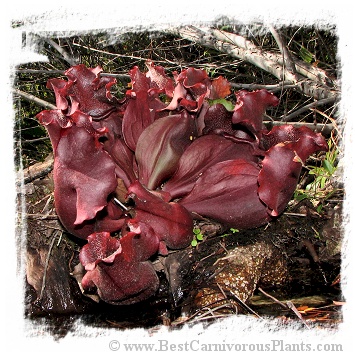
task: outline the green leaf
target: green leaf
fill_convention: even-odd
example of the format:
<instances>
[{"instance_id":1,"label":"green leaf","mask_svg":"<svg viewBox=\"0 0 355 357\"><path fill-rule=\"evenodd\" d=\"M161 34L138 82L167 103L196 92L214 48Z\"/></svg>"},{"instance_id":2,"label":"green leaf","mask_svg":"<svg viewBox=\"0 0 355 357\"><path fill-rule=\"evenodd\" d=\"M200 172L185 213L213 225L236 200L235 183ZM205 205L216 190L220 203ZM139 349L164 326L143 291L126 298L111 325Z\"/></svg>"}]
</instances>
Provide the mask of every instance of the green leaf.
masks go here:
<instances>
[{"instance_id":1,"label":"green leaf","mask_svg":"<svg viewBox=\"0 0 355 357\"><path fill-rule=\"evenodd\" d=\"M325 176L321 177L320 182L320 188L322 189L326 186L327 178L328 177L323 177Z\"/></svg>"},{"instance_id":2,"label":"green leaf","mask_svg":"<svg viewBox=\"0 0 355 357\"><path fill-rule=\"evenodd\" d=\"M200 233L201 232L199 228L194 228L193 231L194 234L196 235Z\"/></svg>"},{"instance_id":3,"label":"green leaf","mask_svg":"<svg viewBox=\"0 0 355 357\"><path fill-rule=\"evenodd\" d=\"M221 104L229 111L233 111L233 110L235 106L232 102L227 100L223 98L219 98L219 99L210 100L209 103L211 105L217 104Z\"/></svg>"},{"instance_id":4,"label":"green leaf","mask_svg":"<svg viewBox=\"0 0 355 357\"><path fill-rule=\"evenodd\" d=\"M310 176L311 175L313 175L318 176L322 174L323 168L315 167L313 168L309 171Z\"/></svg>"},{"instance_id":5,"label":"green leaf","mask_svg":"<svg viewBox=\"0 0 355 357\"><path fill-rule=\"evenodd\" d=\"M302 59L303 60L308 63L311 63L314 57L314 55L304 47L302 46L300 49L300 56Z\"/></svg>"},{"instance_id":6,"label":"green leaf","mask_svg":"<svg viewBox=\"0 0 355 357\"><path fill-rule=\"evenodd\" d=\"M197 245L197 239L196 241L195 239L191 241L191 245L192 247L196 247Z\"/></svg>"},{"instance_id":7,"label":"green leaf","mask_svg":"<svg viewBox=\"0 0 355 357\"><path fill-rule=\"evenodd\" d=\"M294 199L300 202L301 201L304 199L308 197L308 195L304 193L295 192Z\"/></svg>"},{"instance_id":8,"label":"green leaf","mask_svg":"<svg viewBox=\"0 0 355 357\"><path fill-rule=\"evenodd\" d=\"M335 168L334 167L326 158L324 161L323 159L323 165L324 169L326 169L330 175L333 174Z\"/></svg>"},{"instance_id":9,"label":"green leaf","mask_svg":"<svg viewBox=\"0 0 355 357\"><path fill-rule=\"evenodd\" d=\"M230 228L230 231L233 233L237 233L240 231L238 229L234 228Z\"/></svg>"},{"instance_id":10,"label":"green leaf","mask_svg":"<svg viewBox=\"0 0 355 357\"><path fill-rule=\"evenodd\" d=\"M200 233L196 235L196 239L202 241L203 239L203 235Z\"/></svg>"}]
</instances>

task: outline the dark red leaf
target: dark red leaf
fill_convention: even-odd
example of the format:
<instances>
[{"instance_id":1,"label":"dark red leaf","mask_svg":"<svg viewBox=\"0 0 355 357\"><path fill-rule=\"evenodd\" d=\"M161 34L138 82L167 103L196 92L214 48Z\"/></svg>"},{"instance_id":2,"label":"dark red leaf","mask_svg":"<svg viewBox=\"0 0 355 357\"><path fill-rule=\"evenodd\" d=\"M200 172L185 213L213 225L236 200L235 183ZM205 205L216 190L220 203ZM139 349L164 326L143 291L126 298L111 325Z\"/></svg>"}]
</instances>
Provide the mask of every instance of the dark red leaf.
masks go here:
<instances>
[{"instance_id":1,"label":"dark red leaf","mask_svg":"<svg viewBox=\"0 0 355 357\"><path fill-rule=\"evenodd\" d=\"M169 248L174 249L179 249L187 246L191 241L193 237L193 222L188 211L183 207L177 203L173 202L169 203L161 199L161 198L146 189L137 181L129 187L128 193L130 197L134 199L135 205L135 220L138 222L142 222L153 229L160 242L164 241Z\"/></svg>"},{"instance_id":2,"label":"dark red leaf","mask_svg":"<svg viewBox=\"0 0 355 357\"><path fill-rule=\"evenodd\" d=\"M74 83L72 82L69 83L63 79L53 78L54 79L49 79L47 82L47 88L53 90L55 94L56 104L57 109L62 110L66 110L70 104L67 99L68 91L70 88Z\"/></svg>"},{"instance_id":3,"label":"dark red leaf","mask_svg":"<svg viewBox=\"0 0 355 357\"><path fill-rule=\"evenodd\" d=\"M155 87L164 92L167 96L171 98L173 97L174 89L174 81L170 78L166 76L165 71L163 67L154 65L155 64L151 61L147 61L146 64L148 71L146 75L150 80L151 82L151 87Z\"/></svg>"},{"instance_id":4,"label":"dark red leaf","mask_svg":"<svg viewBox=\"0 0 355 357\"><path fill-rule=\"evenodd\" d=\"M50 137L51 142L54 154L56 150L61 137L61 132L62 128L69 128L72 124L68 117L64 116L61 110L44 110L37 114L36 117L40 123L45 126L47 130Z\"/></svg>"},{"instance_id":5,"label":"dark red leaf","mask_svg":"<svg viewBox=\"0 0 355 357\"><path fill-rule=\"evenodd\" d=\"M135 154L138 166L139 181L149 189L156 189L160 184L174 173L177 167L177 164L183 152L191 142L191 138L195 136L196 132L194 120L187 112L182 113L161 118L157 120L147 128L141 135L138 142Z\"/></svg>"},{"instance_id":6,"label":"dark red leaf","mask_svg":"<svg viewBox=\"0 0 355 357\"><path fill-rule=\"evenodd\" d=\"M88 128L89 124L88 117L81 113L77 113L77 119L72 121L73 126L62 129L57 121L58 111L44 111L37 116L42 123L47 127L52 143L54 151L54 191L56 211L63 225L70 233L82 238L86 238L90 234L101 228L112 231L120 229L123 223L119 220L106 218L104 213L100 218L101 222L97 222L96 217L108 204L107 200L109 195L115 190L117 183L115 172L115 165L111 158L104 150L98 139L100 132Z\"/></svg>"},{"instance_id":7,"label":"dark red leaf","mask_svg":"<svg viewBox=\"0 0 355 357\"><path fill-rule=\"evenodd\" d=\"M136 179L136 166L134 154L128 147L123 139L122 130L122 119L118 112L113 112L107 117L97 122L93 122L93 125L97 128L105 128L105 133L100 138L104 148L109 154L115 163L116 165L115 171L117 176L122 179L127 187Z\"/></svg>"},{"instance_id":8,"label":"dark red leaf","mask_svg":"<svg viewBox=\"0 0 355 357\"><path fill-rule=\"evenodd\" d=\"M116 110L116 101L114 101L110 92L111 86L117 82L113 77L102 77L99 75L102 71L101 67L92 68L88 68L81 64L80 65L74 66L67 70L65 73L69 80L68 85L67 96L73 101L79 103L79 110L89 115L95 119L98 119L106 116L112 111Z\"/></svg>"},{"instance_id":9,"label":"dark red leaf","mask_svg":"<svg viewBox=\"0 0 355 357\"><path fill-rule=\"evenodd\" d=\"M136 178L135 167L135 162L134 153L128 148L123 139L117 138L113 140L108 140L104 142L104 146L105 150L109 153L116 165L115 170L116 175L123 180L127 188Z\"/></svg>"},{"instance_id":10,"label":"dark red leaf","mask_svg":"<svg viewBox=\"0 0 355 357\"><path fill-rule=\"evenodd\" d=\"M252 92L249 92L245 90L242 90L236 93L236 97L237 101L232 118L232 124L241 124L243 125L254 134L255 134L264 128L263 121L265 110L269 107L278 105L279 101L277 97L271 93L263 89Z\"/></svg>"},{"instance_id":11,"label":"dark red leaf","mask_svg":"<svg viewBox=\"0 0 355 357\"><path fill-rule=\"evenodd\" d=\"M123 305L136 303L146 299L153 295L159 287L159 280L151 262L146 261L142 262L125 261L122 255L118 255L112 264L99 263L94 270L87 272L82 279L81 283L84 290L97 288L97 292L101 299L107 303Z\"/></svg>"},{"instance_id":12,"label":"dark red leaf","mask_svg":"<svg viewBox=\"0 0 355 357\"><path fill-rule=\"evenodd\" d=\"M130 219L126 221L126 226L122 230L123 237L120 240L122 246L124 259L127 261L143 261L147 260L152 256L158 252L160 243L159 238L151 226L144 223L136 219Z\"/></svg>"},{"instance_id":13,"label":"dark red leaf","mask_svg":"<svg viewBox=\"0 0 355 357\"><path fill-rule=\"evenodd\" d=\"M264 140L268 140L268 145L277 143L279 141L284 141L273 146L266 152L265 157L262 162L262 169L260 172L258 180L259 184L259 198L271 209L271 215L276 216L280 214L286 207L289 201L292 197L297 185L302 167L302 163L312 154L318 151L327 151L328 147L324 138L319 134L314 133L310 129L305 127L297 128L286 124L285 126L274 128L269 134L265 136Z\"/></svg>"},{"instance_id":14,"label":"dark red leaf","mask_svg":"<svg viewBox=\"0 0 355 357\"><path fill-rule=\"evenodd\" d=\"M220 162L211 167L203 173L196 183L191 193L178 202L182 205L189 211L215 220L229 227L240 228L251 228L259 226L269 221L270 217L267 212L266 207L260 200L258 196L258 187L257 178L259 173L259 169L256 164L237 159Z\"/></svg>"},{"instance_id":15,"label":"dark red leaf","mask_svg":"<svg viewBox=\"0 0 355 357\"><path fill-rule=\"evenodd\" d=\"M177 84L174 90L173 97L171 103L164 110L174 110L183 108L190 112L199 112L204 102L204 98L209 96L211 88L211 81L207 75L206 71L199 69L192 68L188 68L180 73L175 79Z\"/></svg>"},{"instance_id":16,"label":"dark red leaf","mask_svg":"<svg viewBox=\"0 0 355 357\"><path fill-rule=\"evenodd\" d=\"M328 146L324 138L321 134L313 132L312 130L304 126L298 128L292 125L274 126L271 131L267 133L263 133L262 138L262 144L266 150L280 143L291 144L293 145L289 147L296 151L298 156L304 161L312 154L318 151L328 151Z\"/></svg>"},{"instance_id":17,"label":"dark red leaf","mask_svg":"<svg viewBox=\"0 0 355 357\"><path fill-rule=\"evenodd\" d=\"M87 272L84 276L81 283L84 290L96 287L98 293L102 300L110 303L119 304L131 304L146 299L154 293L158 287L159 281L151 263L143 260L148 259L147 254L152 255L157 251L159 244L155 244L155 247L150 246L150 254L147 240L142 244L143 239L138 231L136 226L133 232L128 232L119 240L111 237L108 232L94 233L88 237L88 242L81 250L79 256L80 262L85 268Z\"/></svg>"},{"instance_id":18,"label":"dark red leaf","mask_svg":"<svg viewBox=\"0 0 355 357\"><path fill-rule=\"evenodd\" d=\"M211 82L205 70L192 68L187 69L182 71L177 78L177 81L182 83L184 87L188 89L191 94L197 99L199 96L208 94L210 90Z\"/></svg>"},{"instance_id":19,"label":"dark red leaf","mask_svg":"<svg viewBox=\"0 0 355 357\"><path fill-rule=\"evenodd\" d=\"M165 110L172 111L177 109L181 100L186 97L187 93L187 91L182 84L183 83L177 83L176 87L174 88L173 97L169 105L164 108Z\"/></svg>"},{"instance_id":20,"label":"dark red leaf","mask_svg":"<svg viewBox=\"0 0 355 357\"><path fill-rule=\"evenodd\" d=\"M122 249L119 239L112 238L108 232L100 232L98 233L93 233L87 237L88 243L82 247L79 254L79 258L81 263L87 271L94 269L99 262L112 263L115 259L116 255L121 253Z\"/></svg>"},{"instance_id":21,"label":"dark red leaf","mask_svg":"<svg viewBox=\"0 0 355 357\"><path fill-rule=\"evenodd\" d=\"M277 216L284 210L292 196L296 188L302 167L301 163L296 161L295 153L283 144L279 144L271 148L267 153L262 163L263 167L260 172L258 180L259 184L259 197L271 210L270 214L273 216Z\"/></svg>"},{"instance_id":22,"label":"dark red leaf","mask_svg":"<svg viewBox=\"0 0 355 357\"><path fill-rule=\"evenodd\" d=\"M126 144L134 152L136 149L137 142L143 130L149 126L154 120L154 114L150 112L149 103L149 98L148 94L149 86L149 79L135 66L130 72L132 83L132 89L128 93L130 98L123 117L122 128L123 133Z\"/></svg>"},{"instance_id":23,"label":"dark red leaf","mask_svg":"<svg viewBox=\"0 0 355 357\"><path fill-rule=\"evenodd\" d=\"M204 116L204 121L205 125L203 129L203 133L204 135L212 133L223 135L230 137L234 137L243 140L252 142L256 139L250 133L241 126L237 128L233 127L232 123L232 119L233 113L227 110L224 105L218 103L213 105L209 107Z\"/></svg>"},{"instance_id":24,"label":"dark red leaf","mask_svg":"<svg viewBox=\"0 0 355 357\"><path fill-rule=\"evenodd\" d=\"M253 145L244 142L236 143L219 135L211 134L198 137L185 151L179 161L178 167L175 173L167 182L163 187L163 190L169 192L173 199L182 197L189 193L193 187L197 179L210 167L219 162L234 159L243 159L249 162L258 162L258 158L254 153Z\"/></svg>"},{"instance_id":25,"label":"dark red leaf","mask_svg":"<svg viewBox=\"0 0 355 357\"><path fill-rule=\"evenodd\" d=\"M56 149L55 168L55 185L59 194L57 198L57 203L65 209L68 200L73 198L76 202L76 218L74 224L80 224L87 220L93 219L98 211L102 210L107 204L107 196L114 191L117 185L115 173L115 166L112 160L102 147L95 137L89 134L84 128L74 126L64 131Z\"/></svg>"}]
</instances>

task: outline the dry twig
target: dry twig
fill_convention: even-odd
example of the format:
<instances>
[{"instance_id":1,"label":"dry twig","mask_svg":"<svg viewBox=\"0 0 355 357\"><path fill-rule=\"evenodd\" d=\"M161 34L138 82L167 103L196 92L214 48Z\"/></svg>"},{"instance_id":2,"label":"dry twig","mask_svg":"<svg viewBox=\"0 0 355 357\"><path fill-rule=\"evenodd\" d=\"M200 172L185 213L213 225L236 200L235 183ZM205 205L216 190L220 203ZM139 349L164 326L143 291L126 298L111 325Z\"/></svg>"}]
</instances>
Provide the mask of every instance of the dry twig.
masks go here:
<instances>
[{"instance_id":1,"label":"dry twig","mask_svg":"<svg viewBox=\"0 0 355 357\"><path fill-rule=\"evenodd\" d=\"M280 80L284 80L286 84L296 85L297 90L307 96L313 97L318 100L338 96L338 91L326 85L319 81L312 80L306 77L300 75L295 78L295 75L283 67L283 57L267 51L261 50L250 41L242 36L229 33L219 30L207 28L191 26L176 28L171 28L166 31L207 47L212 48L248 62L268 72Z\"/></svg>"}]
</instances>

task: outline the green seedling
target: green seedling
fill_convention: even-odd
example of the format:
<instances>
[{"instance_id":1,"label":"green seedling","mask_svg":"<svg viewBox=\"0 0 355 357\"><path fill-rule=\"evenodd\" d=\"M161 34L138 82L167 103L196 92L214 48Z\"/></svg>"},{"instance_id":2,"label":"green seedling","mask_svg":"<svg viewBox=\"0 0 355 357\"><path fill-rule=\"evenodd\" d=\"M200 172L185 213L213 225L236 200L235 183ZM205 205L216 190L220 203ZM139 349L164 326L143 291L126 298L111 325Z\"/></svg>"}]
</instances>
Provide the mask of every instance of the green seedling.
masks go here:
<instances>
[{"instance_id":1,"label":"green seedling","mask_svg":"<svg viewBox=\"0 0 355 357\"><path fill-rule=\"evenodd\" d=\"M199 242L203 241L204 237L199 228L194 228L193 230L194 236L193 240L191 242L191 246L196 247ZM229 233L226 233L220 236L222 238L239 232L239 230L235 228L230 228Z\"/></svg>"},{"instance_id":2,"label":"green seedling","mask_svg":"<svg viewBox=\"0 0 355 357\"><path fill-rule=\"evenodd\" d=\"M234 234L239 232L239 230L235 228L230 228L231 233L233 233Z\"/></svg>"},{"instance_id":3,"label":"green seedling","mask_svg":"<svg viewBox=\"0 0 355 357\"><path fill-rule=\"evenodd\" d=\"M238 229L234 228L230 228L228 233L226 233L222 235L221 234L221 238L229 236L232 234L238 233L239 231Z\"/></svg>"},{"instance_id":4,"label":"green seedling","mask_svg":"<svg viewBox=\"0 0 355 357\"><path fill-rule=\"evenodd\" d=\"M203 241L204 238L202 232L201 234L201 230L198 228L194 228L193 230L194 236L193 241L192 239L191 244L193 247L197 246L198 242Z\"/></svg>"}]
</instances>

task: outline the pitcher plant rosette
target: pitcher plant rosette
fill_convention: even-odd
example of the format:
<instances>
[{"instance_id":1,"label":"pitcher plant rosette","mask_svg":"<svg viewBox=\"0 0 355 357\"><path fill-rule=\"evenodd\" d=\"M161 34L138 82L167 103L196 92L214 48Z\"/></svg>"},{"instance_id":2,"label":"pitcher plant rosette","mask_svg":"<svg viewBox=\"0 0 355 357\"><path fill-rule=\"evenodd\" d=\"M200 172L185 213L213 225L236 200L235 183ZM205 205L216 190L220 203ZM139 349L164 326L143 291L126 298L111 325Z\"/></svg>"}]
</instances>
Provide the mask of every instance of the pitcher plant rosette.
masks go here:
<instances>
[{"instance_id":1,"label":"pitcher plant rosette","mask_svg":"<svg viewBox=\"0 0 355 357\"><path fill-rule=\"evenodd\" d=\"M158 288L159 280L150 259L157 254L167 255L168 251L187 247L193 239L194 220L205 218L219 223L226 228L246 229L262 226L283 212L296 189L303 164L312 153L328 150L325 139L308 128L288 125L275 126L269 132L262 123L267 107L278 106L279 100L275 95L265 90L248 91L242 90L235 93L235 107L230 111L226 97L231 97L230 83L224 78L210 79L203 69L188 68L170 78L161 67L148 62L146 74L135 67L130 71L131 85L124 98L119 100L111 94L111 87L117 82L113 77L101 76L101 67L89 68L79 64L64 72L68 80L50 79L46 85L55 92L57 110L44 110L37 115L38 120L47 128L54 152L54 194L56 211L64 228L71 234L87 241L80 251L79 257L85 271L81 284L85 291L95 290L103 301L114 304L132 304L152 296Z\"/></svg>"}]
</instances>

